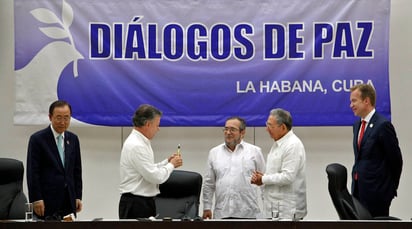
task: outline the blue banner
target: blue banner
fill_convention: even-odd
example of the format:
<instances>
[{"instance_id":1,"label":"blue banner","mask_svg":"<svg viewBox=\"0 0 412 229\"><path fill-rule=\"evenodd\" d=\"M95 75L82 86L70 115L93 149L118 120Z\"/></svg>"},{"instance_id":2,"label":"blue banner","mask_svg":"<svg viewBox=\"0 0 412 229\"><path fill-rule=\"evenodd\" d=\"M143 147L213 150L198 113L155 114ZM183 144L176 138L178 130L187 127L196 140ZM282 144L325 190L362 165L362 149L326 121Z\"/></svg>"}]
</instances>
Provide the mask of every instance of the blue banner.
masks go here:
<instances>
[{"instance_id":1,"label":"blue banner","mask_svg":"<svg viewBox=\"0 0 412 229\"><path fill-rule=\"evenodd\" d=\"M279 107L289 110L292 114L295 126L326 126L351 125L355 117L349 106L349 89L353 84L366 83L374 85L378 95L377 110L390 118L389 74L388 61L390 0L283 0L273 1L213 0L207 1L177 0L173 1L161 0L154 1L132 0L115 1L111 0L15 0L15 51L16 107L14 119L15 124L37 124L48 123L48 106L54 99L63 99L71 103L75 122L108 126L132 126L131 118L136 108L143 103L151 104L163 111L161 126L221 126L228 116L239 115L246 119L248 126L264 126L270 109Z\"/></svg>"}]
</instances>

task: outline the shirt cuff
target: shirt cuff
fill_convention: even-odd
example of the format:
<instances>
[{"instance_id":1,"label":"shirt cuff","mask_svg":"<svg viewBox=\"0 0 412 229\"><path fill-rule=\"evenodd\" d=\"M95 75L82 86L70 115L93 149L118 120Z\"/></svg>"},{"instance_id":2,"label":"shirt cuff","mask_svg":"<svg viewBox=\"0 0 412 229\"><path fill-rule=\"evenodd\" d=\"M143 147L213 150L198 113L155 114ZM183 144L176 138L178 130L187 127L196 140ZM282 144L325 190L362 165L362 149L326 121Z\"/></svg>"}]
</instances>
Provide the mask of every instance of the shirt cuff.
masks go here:
<instances>
[{"instance_id":1,"label":"shirt cuff","mask_svg":"<svg viewBox=\"0 0 412 229\"><path fill-rule=\"evenodd\" d=\"M174 166L172 163L168 163L167 162L166 167L169 171L173 171L175 167Z\"/></svg>"},{"instance_id":2,"label":"shirt cuff","mask_svg":"<svg viewBox=\"0 0 412 229\"><path fill-rule=\"evenodd\" d=\"M262 180L262 184L265 184L267 182L268 178L266 175L263 175L261 179Z\"/></svg>"}]
</instances>

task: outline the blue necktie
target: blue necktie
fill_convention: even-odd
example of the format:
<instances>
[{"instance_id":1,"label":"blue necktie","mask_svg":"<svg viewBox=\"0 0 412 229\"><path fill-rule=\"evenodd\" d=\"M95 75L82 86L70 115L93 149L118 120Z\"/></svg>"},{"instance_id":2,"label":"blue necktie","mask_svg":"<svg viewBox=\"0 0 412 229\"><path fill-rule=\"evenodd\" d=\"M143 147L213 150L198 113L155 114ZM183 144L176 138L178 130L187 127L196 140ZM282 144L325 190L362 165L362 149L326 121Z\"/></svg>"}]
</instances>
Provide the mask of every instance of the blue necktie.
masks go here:
<instances>
[{"instance_id":1,"label":"blue necktie","mask_svg":"<svg viewBox=\"0 0 412 229\"><path fill-rule=\"evenodd\" d=\"M57 138L57 146L59 153L63 166L64 168L64 151L62 143L63 136L60 133Z\"/></svg>"}]
</instances>

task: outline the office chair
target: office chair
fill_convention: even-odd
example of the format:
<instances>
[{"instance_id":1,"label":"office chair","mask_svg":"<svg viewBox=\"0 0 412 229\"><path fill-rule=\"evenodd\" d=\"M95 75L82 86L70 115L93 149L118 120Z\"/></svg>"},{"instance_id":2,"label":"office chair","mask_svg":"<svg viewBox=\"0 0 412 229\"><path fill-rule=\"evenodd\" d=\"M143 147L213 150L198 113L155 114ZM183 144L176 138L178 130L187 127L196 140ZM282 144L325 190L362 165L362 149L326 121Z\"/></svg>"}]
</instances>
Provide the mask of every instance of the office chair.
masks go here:
<instances>
[{"instance_id":1,"label":"office chair","mask_svg":"<svg viewBox=\"0 0 412 229\"><path fill-rule=\"evenodd\" d=\"M326 172L328 176L328 190L335 208L341 220L399 220L399 218L394 217L390 216L386 217L373 217L367 209L354 197L350 194L347 188L347 169L343 165L336 163L331 163L326 168Z\"/></svg>"},{"instance_id":2,"label":"office chair","mask_svg":"<svg viewBox=\"0 0 412 229\"><path fill-rule=\"evenodd\" d=\"M174 170L168 180L164 183L159 185L160 193L155 199L156 207L158 215L158 218L162 219L169 217L173 219L199 219L199 203L202 184L202 177L199 173L187 171L179 170Z\"/></svg>"},{"instance_id":3,"label":"office chair","mask_svg":"<svg viewBox=\"0 0 412 229\"><path fill-rule=\"evenodd\" d=\"M22 162L18 160L9 158L0 158L0 219L25 219L25 203L27 202L27 198L23 192L23 181L24 167Z\"/></svg>"}]
</instances>

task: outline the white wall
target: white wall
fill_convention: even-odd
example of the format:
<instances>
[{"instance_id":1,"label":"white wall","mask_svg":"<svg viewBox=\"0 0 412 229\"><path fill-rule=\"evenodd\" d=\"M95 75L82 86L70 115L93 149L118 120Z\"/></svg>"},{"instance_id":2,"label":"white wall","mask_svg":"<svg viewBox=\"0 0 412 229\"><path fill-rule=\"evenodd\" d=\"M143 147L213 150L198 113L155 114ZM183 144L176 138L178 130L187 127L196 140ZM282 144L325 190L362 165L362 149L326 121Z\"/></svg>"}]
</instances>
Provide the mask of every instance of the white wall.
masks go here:
<instances>
[{"instance_id":1,"label":"white wall","mask_svg":"<svg viewBox=\"0 0 412 229\"><path fill-rule=\"evenodd\" d=\"M390 214L409 220L412 216L412 198L410 194L412 187L411 183L412 171L410 163L412 146L410 142L412 123L408 117L412 117L412 106L410 101L412 81L412 0L392 0L390 40L390 83L392 103L392 112L393 122L397 131L404 159L404 167L397 198L393 202ZM118 164L122 141L129 133L132 128L108 127L78 127L70 129L79 135L82 149L84 189L84 209L79 215L79 219L84 220L100 217L112 219L118 218L117 212L119 196L118 191ZM338 218L327 191L327 180L325 168L328 163L339 162L347 166L349 170L352 164L353 156L351 145L352 133L351 127L295 127L295 133L300 136L306 147L307 157L308 215L306 220L333 220ZM14 84L14 57L13 2L1 0L0 6L0 157L9 157L21 159L25 164L28 136L44 126L13 126L13 118L15 89ZM152 143L158 161L176 150L176 144L181 144L184 157L184 164L182 169L197 171L203 174L208 151L213 146L223 141L221 129L216 127L163 127ZM261 146L266 156L272 142L263 128L247 128L247 140ZM341 106L349 106L349 97L348 103Z\"/></svg>"}]
</instances>

